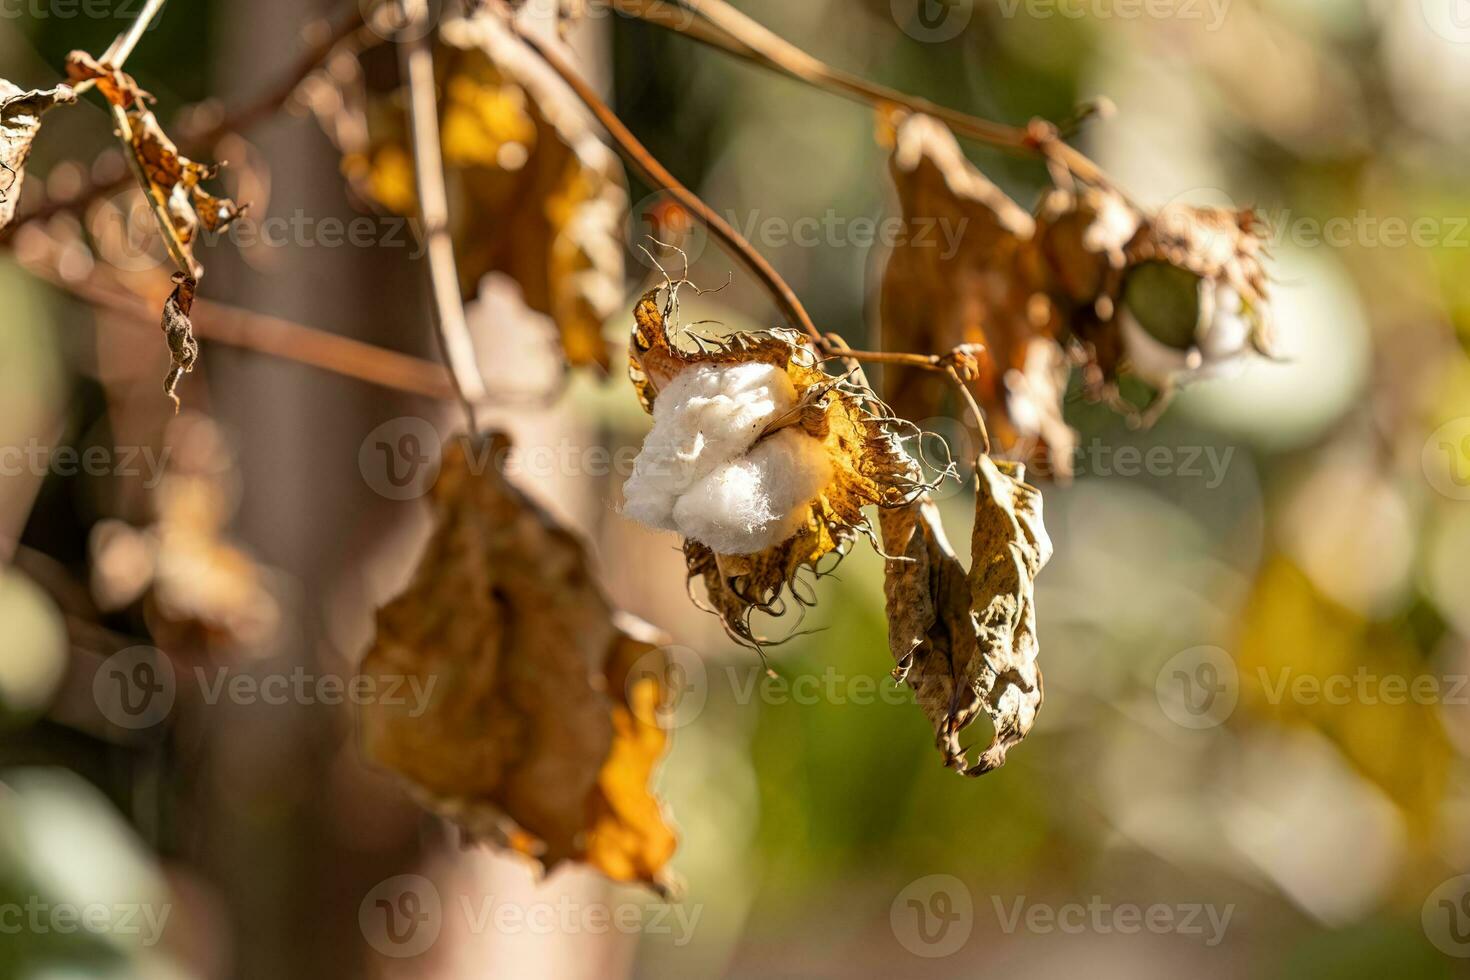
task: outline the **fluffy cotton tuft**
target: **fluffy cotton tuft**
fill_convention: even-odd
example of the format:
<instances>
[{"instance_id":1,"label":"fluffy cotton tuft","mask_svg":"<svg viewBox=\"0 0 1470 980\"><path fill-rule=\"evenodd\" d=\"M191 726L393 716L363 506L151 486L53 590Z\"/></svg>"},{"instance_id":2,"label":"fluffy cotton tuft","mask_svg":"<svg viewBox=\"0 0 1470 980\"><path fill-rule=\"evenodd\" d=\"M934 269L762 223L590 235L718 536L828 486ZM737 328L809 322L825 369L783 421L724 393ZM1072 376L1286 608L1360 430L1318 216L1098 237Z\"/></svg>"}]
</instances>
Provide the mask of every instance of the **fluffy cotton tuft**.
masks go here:
<instances>
[{"instance_id":1,"label":"fluffy cotton tuft","mask_svg":"<svg viewBox=\"0 0 1470 980\"><path fill-rule=\"evenodd\" d=\"M748 454L720 465L676 501L673 514L675 523L682 534L705 544L719 554L741 554L757 552L788 539L807 521L810 503L832 479L832 461L822 443L801 431L788 427L759 442Z\"/></svg>"},{"instance_id":2,"label":"fluffy cotton tuft","mask_svg":"<svg viewBox=\"0 0 1470 980\"><path fill-rule=\"evenodd\" d=\"M653 408L654 425L634 463L634 471L625 485L624 514L650 526L678 531L722 554L755 553L792 535L806 519L808 504L832 478L831 461L822 443L796 428L785 428L754 444L767 424L786 414L796 403L796 392L784 369L760 362L728 365L702 365L684 370L660 391Z\"/></svg>"}]
</instances>

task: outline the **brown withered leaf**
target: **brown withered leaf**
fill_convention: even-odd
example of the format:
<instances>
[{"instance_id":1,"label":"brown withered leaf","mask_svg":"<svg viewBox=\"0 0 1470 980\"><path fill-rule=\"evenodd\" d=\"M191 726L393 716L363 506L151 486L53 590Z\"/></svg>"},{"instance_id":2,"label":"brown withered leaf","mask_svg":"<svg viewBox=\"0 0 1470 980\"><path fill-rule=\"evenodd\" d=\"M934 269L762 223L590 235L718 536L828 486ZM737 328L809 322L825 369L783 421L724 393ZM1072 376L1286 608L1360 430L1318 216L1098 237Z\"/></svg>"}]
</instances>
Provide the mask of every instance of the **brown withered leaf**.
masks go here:
<instances>
[{"instance_id":1,"label":"brown withered leaf","mask_svg":"<svg viewBox=\"0 0 1470 980\"><path fill-rule=\"evenodd\" d=\"M368 757L404 778L419 801L460 824L469 836L533 857L549 870L566 861L583 861L613 879L661 886L676 840L648 783L668 736L649 720L663 697L661 671L644 669L659 658L663 639L646 626L615 616L588 570L583 545L513 487L493 465L509 446L503 435L449 444L432 495L438 522L406 591L378 612L376 640L359 668L364 676L412 678L432 692L428 709L416 717L413 706L375 703L362 709L364 747Z\"/></svg>"},{"instance_id":2,"label":"brown withered leaf","mask_svg":"<svg viewBox=\"0 0 1470 980\"><path fill-rule=\"evenodd\" d=\"M962 343L983 344L987 352L971 388L985 410L993 441L1003 454L1022 459L1037 442L1047 446L1051 472L1069 474L1074 437L1063 421L1061 401L1071 363L1083 364L1083 392L1118 406L1117 378L1130 364L1118 313L1130 271L1159 261L1189 272L1205 285L1230 284L1238 293L1252 323L1251 342L1262 352L1269 347L1264 315L1267 299L1261 230L1252 213L1172 205L1154 214L1144 213L1113 188L1078 184L1045 192L1032 217L1008 198L963 156L951 132L929 116L900 114L893 132L891 172L909 234L893 248L884 277L880 306L886 349L940 354ZM890 401L900 414L917 422L942 412L946 393L936 377L912 370L898 370L889 386ZM1187 345L1199 340L1191 330Z\"/></svg>"},{"instance_id":3,"label":"brown withered leaf","mask_svg":"<svg viewBox=\"0 0 1470 980\"><path fill-rule=\"evenodd\" d=\"M154 101L152 96L140 88L132 77L123 71L101 64L86 51L74 50L68 54L65 65L68 78L74 83L95 79L98 89L110 103L126 108L130 108Z\"/></svg>"},{"instance_id":4,"label":"brown withered leaf","mask_svg":"<svg viewBox=\"0 0 1470 980\"><path fill-rule=\"evenodd\" d=\"M248 205L238 206L227 198L212 196L200 184L217 176L218 167L196 162L183 155L148 107L153 97L141 90L129 75L99 63L84 51L74 51L68 56L67 71L73 81L96 79L98 89L108 101L127 110L131 145L148 181L164 201L181 241L189 245L200 223L210 232L221 231L247 209Z\"/></svg>"},{"instance_id":5,"label":"brown withered leaf","mask_svg":"<svg viewBox=\"0 0 1470 980\"><path fill-rule=\"evenodd\" d=\"M6 227L13 219L23 185L25 167L33 142L40 127L42 114L56 105L74 102L77 96L69 86L61 85L50 89L25 91L5 79L0 79L0 229Z\"/></svg>"},{"instance_id":6,"label":"brown withered leaf","mask_svg":"<svg viewBox=\"0 0 1470 980\"><path fill-rule=\"evenodd\" d=\"M833 479L813 501L804 524L787 540L753 554L717 554L701 542L685 540L684 551L689 579L704 582L709 606L735 640L757 646L766 641L752 633L750 618L756 610L780 617L786 610L787 593L801 605L807 602L792 586L803 568L817 574L820 561L829 555L844 556L860 533L873 535L861 508L866 506L895 507L904 504L919 491L915 466L899 439L892 413L866 386L828 374L802 333L780 328L759 332L737 332L721 338L697 338L698 350L681 348L672 330L673 290L661 307L658 288L645 293L635 306L628 372L642 406L651 413L660 388L685 369L702 364L767 363L784 369L797 393L797 408L783 423L798 426L822 443L832 463Z\"/></svg>"},{"instance_id":7,"label":"brown withered leaf","mask_svg":"<svg viewBox=\"0 0 1470 980\"><path fill-rule=\"evenodd\" d=\"M970 385L986 414L991 437L998 450L1025 456L1038 439L1050 447L1053 471L1069 475L1073 435L1061 420L1061 395L1065 390L1065 360L1050 339L1057 333L1050 305L1037 298L1033 276L1027 275L1026 254L1036 221L968 162L950 131L931 117L905 114L894 129L890 171L908 232L893 248L884 273L880 309L885 350L940 354L963 345L981 345L984 351ZM928 371L895 370L885 389L895 412L917 423L942 413L948 391L943 379ZM1058 364L1064 376L1059 386L1054 379Z\"/></svg>"},{"instance_id":8,"label":"brown withered leaf","mask_svg":"<svg viewBox=\"0 0 1470 980\"><path fill-rule=\"evenodd\" d=\"M141 599L150 634L163 646L176 649L229 651L262 645L274 635L280 620L279 602L271 586L272 573L229 536L229 525L238 501L229 479L235 465L226 438L215 421L188 411L169 423L164 452L155 465L168 464L151 495L154 511L152 524L137 527L115 518L97 523L89 539L91 589L99 608L109 612L128 608Z\"/></svg>"},{"instance_id":9,"label":"brown withered leaf","mask_svg":"<svg viewBox=\"0 0 1470 980\"><path fill-rule=\"evenodd\" d=\"M498 18L448 18L437 36L434 54L441 90L439 123L461 288L466 298L475 296L487 274L499 271L518 281L530 308L553 317L568 364L608 366L608 347L601 329L623 300L623 237L628 204L625 180L617 156L600 140L591 116L562 80ZM399 214L413 215L417 207L407 122L400 98L357 91L319 104L332 107L319 114L329 133L342 141L343 171L361 196ZM360 105L362 125L344 125L338 116Z\"/></svg>"},{"instance_id":10,"label":"brown withered leaf","mask_svg":"<svg viewBox=\"0 0 1470 980\"><path fill-rule=\"evenodd\" d=\"M174 288L165 302L162 315L161 324L171 356L171 366L164 382L164 391L173 402L177 414L181 402L175 392L183 374L192 372L198 357L199 349L190 318L197 285L196 281L180 272L174 272L172 279Z\"/></svg>"},{"instance_id":11,"label":"brown withered leaf","mask_svg":"<svg viewBox=\"0 0 1470 980\"><path fill-rule=\"evenodd\" d=\"M1033 726L1043 695L1036 631L1034 585L1036 576L1051 554L1051 545L1042 524L1040 492L1023 482L1024 470L1018 465L981 456L977 468L977 505L970 572L966 572L945 538L937 507L926 495L907 506L879 512L885 551L885 598L889 624L889 644L898 663L893 676L909 685L932 725L946 765L968 775L980 775L1002 765L1010 748L1021 741ZM996 729L992 743L971 766L959 736L983 711Z\"/></svg>"}]
</instances>

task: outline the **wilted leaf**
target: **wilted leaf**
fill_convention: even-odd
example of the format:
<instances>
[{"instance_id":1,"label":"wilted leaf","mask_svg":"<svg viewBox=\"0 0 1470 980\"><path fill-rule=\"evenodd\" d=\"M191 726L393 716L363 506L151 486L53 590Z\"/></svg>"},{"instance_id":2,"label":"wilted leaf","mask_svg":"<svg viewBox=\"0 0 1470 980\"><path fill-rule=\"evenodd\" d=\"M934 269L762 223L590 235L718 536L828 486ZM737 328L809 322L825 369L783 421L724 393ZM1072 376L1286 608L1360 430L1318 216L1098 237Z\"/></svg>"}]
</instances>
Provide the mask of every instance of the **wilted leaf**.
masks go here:
<instances>
[{"instance_id":1,"label":"wilted leaf","mask_svg":"<svg viewBox=\"0 0 1470 980\"><path fill-rule=\"evenodd\" d=\"M560 78L496 17L479 16L446 20L436 41L435 62L441 85L440 130L461 289L471 298L489 272L505 272L521 285L528 306L554 319L569 364L608 366L602 327L623 300L623 237L627 207L626 185L617 157L600 141L590 114ZM394 212L412 214L416 209L413 165L402 103L389 96L342 95L322 117L330 132L342 141L344 172L363 196ZM344 125L335 117L364 102L362 125Z\"/></svg>"},{"instance_id":2,"label":"wilted leaf","mask_svg":"<svg viewBox=\"0 0 1470 980\"><path fill-rule=\"evenodd\" d=\"M24 169L34 139L40 127L42 113L56 105L74 102L76 97L71 87L63 85L45 90L24 91L9 81L0 78L0 229L6 227L14 217L24 178Z\"/></svg>"},{"instance_id":3,"label":"wilted leaf","mask_svg":"<svg viewBox=\"0 0 1470 980\"><path fill-rule=\"evenodd\" d=\"M907 502L918 490L913 463L895 433L895 418L867 388L822 371L817 355L799 333L781 328L757 333L734 333L720 339L696 338L698 351L680 348L668 322L674 297L661 309L656 289L644 294L636 305L628 371L643 408L651 413L660 390L682 372L701 365L770 364L784 371L796 393L795 407L761 432L755 443L784 427L794 427L818 441L831 465L831 478L810 502L794 533L780 542L753 553L721 554L691 538L683 545L689 576L703 580L711 607L734 638L753 645L762 642L751 630L750 616L755 610L781 616L788 589L799 604L808 602L792 586L802 568L816 572L820 560L831 554L844 555L859 533L872 533L862 512L864 506L895 507Z\"/></svg>"},{"instance_id":4,"label":"wilted leaf","mask_svg":"<svg viewBox=\"0 0 1470 980\"><path fill-rule=\"evenodd\" d=\"M1040 492L1024 483L1021 467L981 456L977 466L977 504L971 568L967 574L947 543L936 506L926 496L907 506L879 512L886 559L885 590L890 645L898 664L893 676L909 684L936 733L936 742L948 766L968 775L979 775L1003 765L1009 748L1021 741L1032 727L1043 696L1035 618L1034 579L1052 552L1042 521ZM996 733L990 745L971 766L960 742L961 732L983 712L991 718Z\"/></svg>"},{"instance_id":5,"label":"wilted leaf","mask_svg":"<svg viewBox=\"0 0 1470 980\"><path fill-rule=\"evenodd\" d=\"M1234 356L1248 347L1268 350L1267 293L1258 223L1251 213L1173 205L1150 216L1111 188L1085 185L1048 190L1031 217L993 185L963 156L952 134L935 119L906 114L895 127L891 171L909 233L894 249L885 272L881 308L886 349L939 354L961 343L984 344L987 353L971 386L985 411L993 440L1002 453L1022 458L1038 440L1048 447L1052 472L1069 474L1074 436L1062 420L1062 399L1071 362L1083 363L1084 392L1119 405L1115 380L1126 367L1165 390L1206 362ZM1146 329L1133 329L1123 301L1133 271L1164 263L1198 283L1204 315L1171 331L1178 353L1151 359ZM945 393L938 379L921 371L899 370L888 388L896 411L915 422L942 413ZM1185 303L1168 296L1143 319L1156 325Z\"/></svg>"},{"instance_id":6,"label":"wilted leaf","mask_svg":"<svg viewBox=\"0 0 1470 980\"><path fill-rule=\"evenodd\" d=\"M164 391L173 400L176 413L181 405L175 390L182 375L191 372L197 360L199 349L197 341L194 336L190 315L197 285L196 281L180 272L175 272L172 278L174 288L165 302L161 324L171 356L171 367L164 382Z\"/></svg>"},{"instance_id":7,"label":"wilted leaf","mask_svg":"<svg viewBox=\"0 0 1470 980\"><path fill-rule=\"evenodd\" d=\"M1060 418L1068 363L1052 338L1058 331L1052 312L1025 263L1035 224L1033 218L966 160L950 131L929 116L903 116L895 130L890 171L905 220L906 235L895 245L885 270L881 298L884 349L937 354L965 344L984 345L971 387L986 413L991 437L998 451L1027 455L1039 439L1050 448L1054 473L1069 474L1074 436ZM928 371L895 369L886 389L895 411L916 423L943 413L948 391L943 379Z\"/></svg>"},{"instance_id":8,"label":"wilted leaf","mask_svg":"<svg viewBox=\"0 0 1470 980\"><path fill-rule=\"evenodd\" d=\"M194 649L258 646L271 638L280 619L278 602L269 585L269 572L231 538L227 529L236 504L227 479L234 463L223 435L213 421L188 412L169 424L165 453L148 465L167 468L153 491L154 523L139 528L112 518L95 525L89 541L92 593L99 607L111 613L142 599L150 633L163 645Z\"/></svg>"},{"instance_id":9,"label":"wilted leaf","mask_svg":"<svg viewBox=\"0 0 1470 980\"><path fill-rule=\"evenodd\" d=\"M101 64L87 52L82 50L73 50L68 54L65 65L68 77L74 83L95 79L97 88L110 103L124 108L141 107L146 103L154 101L152 96L140 88L131 76L119 69L110 68Z\"/></svg>"},{"instance_id":10,"label":"wilted leaf","mask_svg":"<svg viewBox=\"0 0 1470 980\"><path fill-rule=\"evenodd\" d=\"M659 657L660 638L647 627L616 617L590 575L581 543L511 486L493 464L509 446L503 436L456 441L447 448L432 498L439 520L407 590L378 613L376 640L360 665L363 676L409 679L431 694L422 716L409 704L374 703L362 710L365 751L370 758L405 778L421 802L461 824L470 836L534 857L549 870L567 860L585 861L613 879L659 885L676 841L648 784L668 738L651 720L661 696L661 671L643 669Z\"/></svg>"}]
</instances>

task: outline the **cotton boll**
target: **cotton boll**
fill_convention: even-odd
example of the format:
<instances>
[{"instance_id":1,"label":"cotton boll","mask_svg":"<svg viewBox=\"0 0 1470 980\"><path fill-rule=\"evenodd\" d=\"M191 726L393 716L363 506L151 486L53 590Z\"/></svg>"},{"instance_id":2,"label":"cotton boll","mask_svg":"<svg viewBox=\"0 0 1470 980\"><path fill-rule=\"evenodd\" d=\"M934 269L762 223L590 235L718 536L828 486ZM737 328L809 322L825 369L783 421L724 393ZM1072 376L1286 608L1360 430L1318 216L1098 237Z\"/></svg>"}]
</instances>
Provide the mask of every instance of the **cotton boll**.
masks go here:
<instances>
[{"instance_id":1,"label":"cotton boll","mask_svg":"<svg viewBox=\"0 0 1470 980\"><path fill-rule=\"evenodd\" d=\"M1214 315L1201 328L1198 344L1207 361L1217 361L1232 357L1243 352L1250 343L1251 325L1243 309L1243 304L1238 292L1228 284L1222 284L1215 291Z\"/></svg>"},{"instance_id":2,"label":"cotton boll","mask_svg":"<svg viewBox=\"0 0 1470 980\"><path fill-rule=\"evenodd\" d=\"M653 408L654 425L634 463L634 470L624 487L625 515L656 528L677 529L672 516L677 498L720 465L745 453L769 423L789 410L796 404L796 392L785 370L763 362L724 365L702 365L681 371L660 391Z\"/></svg>"},{"instance_id":3,"label":"cotton boll","mask_svg":"<svg viewBox=\"0 0 1470 980\"><path fill-rule=\"evenodd\" d=\"M832 462L822 442L795 428L785 428L757 444L748 454L720 465L679 497L673 508L673 520L680 532L722 554L752 554L781 542L796 532L808 516L808 505L833 478Z\"/></svg>"}]
</instances>

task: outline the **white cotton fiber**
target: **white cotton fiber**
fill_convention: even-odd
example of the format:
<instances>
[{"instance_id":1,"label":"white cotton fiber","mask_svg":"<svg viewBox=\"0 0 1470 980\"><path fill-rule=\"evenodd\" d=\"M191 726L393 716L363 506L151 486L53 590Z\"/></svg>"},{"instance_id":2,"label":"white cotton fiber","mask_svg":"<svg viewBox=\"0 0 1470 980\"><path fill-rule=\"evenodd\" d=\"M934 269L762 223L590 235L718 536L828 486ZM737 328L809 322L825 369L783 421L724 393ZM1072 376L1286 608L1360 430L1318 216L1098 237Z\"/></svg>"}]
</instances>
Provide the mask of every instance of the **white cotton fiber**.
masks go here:
<instances>
[{"instance_id":1,"label":"white cotton fiber","mask_svg":"<svg viewBox=\"0 0 1470 980\"><path fill-rule=\"evenodd\" d=\"M723 554L756 552L789 536L803 520L805 507L831 477L831 463L822 444L798 429L783 429L751 448L767 424L785 415L796 403L796 393L785 371L765 363L696 366L680 373L660 391L654 405L654 423L624 487L624 515L654 527L677 530Z\"/></svg>"},{"instance_id":2,"label":"white cotton fiber","mask_svg":"<svg viewBox=\"0 0 1470 980\"><path fill-rule=\"evenodd\" d=\"M822 443L797 428L785 428L758 443L748 454L723 464L695 484L675 502L673 517L679 531L723 554L754 553L785 540L798 530L809 514L809 504L832 478L831 459Z\"/></svg>"}]
</instances>

